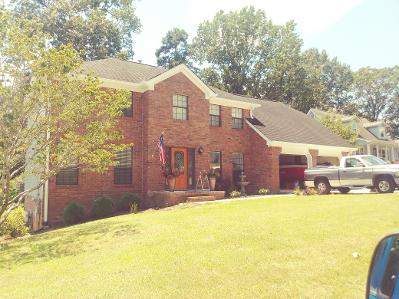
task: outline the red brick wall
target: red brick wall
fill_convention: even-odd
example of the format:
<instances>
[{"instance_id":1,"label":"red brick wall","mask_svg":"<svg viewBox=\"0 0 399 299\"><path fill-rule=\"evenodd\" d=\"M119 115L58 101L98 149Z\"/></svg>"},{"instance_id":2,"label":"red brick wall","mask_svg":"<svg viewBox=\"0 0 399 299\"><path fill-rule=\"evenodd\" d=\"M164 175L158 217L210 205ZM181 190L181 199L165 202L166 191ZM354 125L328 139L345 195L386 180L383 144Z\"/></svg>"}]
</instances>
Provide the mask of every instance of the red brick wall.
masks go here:
<instances>
[{"instance_id":1,"label":"red brick wall","mask_svg":"<svg viewBox=\"0 0 399 299\"><path fill-rule=\"evenodd\" d=\"M142 147L141 143L142 125L142 98L140 93L134 93L133 98L133 117L122 117L118 127L123 131L124 137L124 142L134 144L133 149L133 185L115 185L113 181L113 171L111 168L109 173L103 174L94 173L79 171L79 184L66 186L56 185L55 178L49 180L49 201L48 205L49 209L49 224L53 223L62 222L62 216L65 206L72 201L78 201L84 205L87 214L90 212L92 203L94 198L99 195L106 195L110 196L114 199L116 199L126 192L141 192L142 188Z\"/></svg>"},{"instance_id":2,"label":"red brick wall","mask_svg":"<svg viewBox=\"0 0 399 299\"><path fill-rule=\"evenodd\" d=\"M281 147L268 147L265 140L257 133L252 129L250 133L251 153L251 169L248 173L248 178L251 183L249 186L252 192L257 192L261 188L269 188L273 192L277 192L280 190L279 169L279 156L281 152Z\"/></svg>"},{"instance_id":3,"label":"red brick wall","mask_svg":"<svg viewBox=\"0 0 399 299\"><path fill-rule=\"evenodd\" d=\"M57 186L54 179L50 180L49 189L49 223L62 222L62 211L68 203L75 200L84 204L89 213L93 199L98 195L108 195L115 199L125 192L138 192L142 194L143 200L142 207L150 207L152 202L146 201L146 196L149 191L164 190L164 180L160 172L160 166L157 145L160 134L164 133L165 142L167 147L183 147L196 149L195 164L196 178L202 170L209 170L210 152L215 151L222 151L222 178L232 180L232 153L237 152L244 154L244 170L254 192L260 187L268 187L274 192L279 190L279 172L278 168L280 152L278 148L267 148L265 141L244 122L244 129L231 129L232 120L230 107L221 107L221 127L209 127L209 101L205 99L204 93L187 78L182 74L177 74L155 85L154 90L140 94L135 92L133 103L133 117L123 117L119 125L123 132L127 143L134 143L133 158L133 185L114 185L112 168L108 174L84 173L79 173L79 185L73 186ZM188 120L174 120L172 116L172 103L174 94L188 95ZM249 111L244 109L244 118L249 117ZM205 150L201 155L197 151L200 146Z\"/></svg>"}]
</instances>

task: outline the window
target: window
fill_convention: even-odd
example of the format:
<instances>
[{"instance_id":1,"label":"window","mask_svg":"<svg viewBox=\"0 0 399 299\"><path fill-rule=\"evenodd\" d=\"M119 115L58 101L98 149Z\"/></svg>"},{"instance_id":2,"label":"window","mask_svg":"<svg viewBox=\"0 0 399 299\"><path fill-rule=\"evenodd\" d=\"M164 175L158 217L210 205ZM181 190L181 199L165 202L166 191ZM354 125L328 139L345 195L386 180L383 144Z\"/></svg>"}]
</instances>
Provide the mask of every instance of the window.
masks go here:
<instances>
[{"instance_id":1,"label":"window","mask_svg":"<svg viewBox=\"0 0 399 299\"><path fill-rule=\"evenodd\" d=\"M215 174L220 175L221 175L221 152L217 151L213 152L211 152L210 157L210 169L214 171Z\"/></svg>"},{"instance_id":2,"label":"window","mask_svg":"<svg viewBox=\"0 0 399 299\"><path fill-rule=\"evenodd\" d=\"M61 170L60 170L56 176L56 185L77 185L78 183L78 173L79 173L77 164L74 166L68 167Z\"/></svg>"},{"instance_id":3,"label":"window","mask_svg":"<svg viewBox=\"0 0 399 299\"><path fill-rule=\"evenodd\" d=\"M119 163L114 167L114 184L131 184L132 182L132 149L127 149L127 150L117 153L115 160Z\"/></svg>"},{"instance_id":4,"label":"window","mask_svg":"<svg viewBox=\"0 0 399 299\"><path fill-rule=\"evenodd\" d=\"M188 109L188 100L187 96L179 95L174 95L173 98L173 119L180 120L187 120L188 118L187 107Z\"/></svg>"},{"instance_id":5,"label":"window","mask_svg":"<svg viewBox=\"0 0 399 299\"><path fill-rule=\"evenodd\" d=\"M129 94L130 106L126 108L123 109L123 115L126 117L132 117L133 115L133 92Z\"/></svg>"},{"instance_id":6,"label":"window","mask_svg":"<svg viewBox=\"0 0 399 299\"><path fill-rule=\"evenodd\" d=\"M350 158L346 159L345 163L345 167L360 167L364 166L358 159L354 158Z\"/></svg>"},{"instance_id":7,"label":"window","mask_svg":"<svg viewBox=\"0 0 399 299\"><path fill-rule=\"evenodd\" d=\"M232 108L232 128L240 129L243 128L243 113L241 108Z\"/></svg>"},{"instance_id":8,"label":"window","mask_svg":"<svg viewBox=\"0 0 399 299\"><path fill-rule=\"evenodd\" d=\"M232 157L233 171L233 179L235 183L239 181L240 180L240 176L244 169L244 161L243 154L241 153L233 153Z\"/></svg>"},{"instance_id":9,"label":"window","mask_svg":"<svg viewBox=\"0 0 399 299\"><path fill-rule=\"evenodd\" d=\"M219 127L221 126L221 122L220 115L221 115L220 110L220 105L211 104L210 107L210 126L215 127Z\"/></svg>"}]
</instances>

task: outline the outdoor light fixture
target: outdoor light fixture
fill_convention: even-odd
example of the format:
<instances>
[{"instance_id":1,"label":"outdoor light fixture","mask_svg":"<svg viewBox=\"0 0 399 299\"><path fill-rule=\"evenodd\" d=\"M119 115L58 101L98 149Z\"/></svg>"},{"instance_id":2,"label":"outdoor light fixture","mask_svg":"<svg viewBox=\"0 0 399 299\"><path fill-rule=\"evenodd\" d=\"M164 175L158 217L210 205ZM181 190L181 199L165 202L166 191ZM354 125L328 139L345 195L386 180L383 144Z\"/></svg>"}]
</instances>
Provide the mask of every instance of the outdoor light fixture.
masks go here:
<instances>
[{"instance_id":1,"label":"outdoor light fixture","mask_svg":"<svg viewBox=\"0 0 399 299\"><path fill-rule=\"evenodd\" d=\"M202 146L201 145L198 149L198 153L201 154L205 151L204 150Z\"/></svg>"}]
</instances>

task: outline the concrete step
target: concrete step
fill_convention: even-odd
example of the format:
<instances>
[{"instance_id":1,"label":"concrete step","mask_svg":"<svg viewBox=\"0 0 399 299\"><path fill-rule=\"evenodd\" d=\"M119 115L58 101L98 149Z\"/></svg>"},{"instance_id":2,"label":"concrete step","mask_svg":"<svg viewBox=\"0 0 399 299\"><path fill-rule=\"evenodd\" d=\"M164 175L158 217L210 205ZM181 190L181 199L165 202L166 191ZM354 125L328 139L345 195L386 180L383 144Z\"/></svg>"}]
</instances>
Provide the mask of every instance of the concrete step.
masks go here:
<instances>
[{"instance_id":1,"label":"concrete step","mask_svg":"<svg viewBox=\"0 0 399 299\"><path fill-rule=\"evenodd\" d=\"M187 202L196 202L207 201L211 201L216 200L215 196L209 195L198 195L200 196L195 196L187 197Z\"/></svg>"}]
</instances>

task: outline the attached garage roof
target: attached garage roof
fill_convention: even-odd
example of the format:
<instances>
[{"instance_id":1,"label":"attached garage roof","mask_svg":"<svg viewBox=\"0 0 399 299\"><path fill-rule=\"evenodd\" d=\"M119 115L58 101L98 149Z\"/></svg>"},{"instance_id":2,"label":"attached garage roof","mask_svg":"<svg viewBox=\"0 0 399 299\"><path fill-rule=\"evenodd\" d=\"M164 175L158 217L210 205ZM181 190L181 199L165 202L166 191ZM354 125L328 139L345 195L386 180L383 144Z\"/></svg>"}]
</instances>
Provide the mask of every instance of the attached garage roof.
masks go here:
<instances>
[{"instance_id":1,"label":"attached garage roof","mask_svg":"<svg viewBox=\"0 0 399 299\"><path fill-rule=\"evenodd\" d=\"M307 115L288 106L280 102L276 102L264 100L257 100L258 103L261 103L261 107L257 108L253 111L253 118L249 118L248 121L260 132L267 138L273 141L277 141L294 143L311 144L342 147L353 147L346 141L337 135L333 134L330 130L325 127L318 122Z\"/></svg>"}]
</instances>

